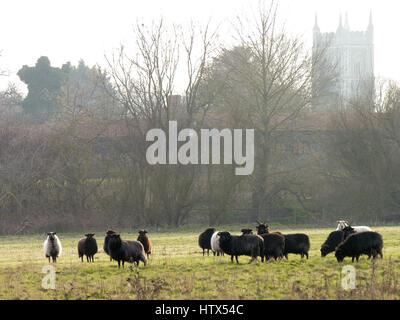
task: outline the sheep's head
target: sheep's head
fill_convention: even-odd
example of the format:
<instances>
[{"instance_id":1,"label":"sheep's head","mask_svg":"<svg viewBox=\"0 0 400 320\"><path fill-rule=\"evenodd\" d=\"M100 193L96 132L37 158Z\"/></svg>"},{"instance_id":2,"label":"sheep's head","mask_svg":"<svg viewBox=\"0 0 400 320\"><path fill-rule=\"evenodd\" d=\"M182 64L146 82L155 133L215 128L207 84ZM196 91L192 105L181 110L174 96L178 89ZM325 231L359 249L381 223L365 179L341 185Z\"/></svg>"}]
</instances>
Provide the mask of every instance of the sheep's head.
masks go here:
<instances>
[{"instance_id":1,"label":"sheep's head","mask_svg":"<svg viewBox=\"0 0 400 320\"><path fill-rule=\"evenodd\" d=\"M84 235L89 239L94 237L93 236L96 234L92 233L89 233L87 234Z\"/></svg>"},{"instance_id":2,"label":"sheep's head","mask_svg":"<svg viewBox=\"0 0 400 320\"><path fill-rule=\"evenodd\" d=\"M117 233L115 231L111 230L107 230L106 235L111 235Z\"/></svg>"},{"instance_id":3,"label":"sheep's head","mask_svg":"<svg viewBox=\"0 0 400 320\"><path fill-rule=\"evenodd\" d=\"M140 230L138 231L139 235L140 236L145 237L148 232L145 230Z\"/></svg>"},{"instance_id":4,"label":"sheep's head","mask_svg":"<svg viewBox=\"0 0 400 320\"><path fill-rule=\"evenodd\" d=\"M229 241L233 238L232 237L230 233L225 231L226 232L218 232L218 234L216 234L220 237L220 241L222 242Z\"/></svg>"},{"instance_id":5,"label":"sheep's head","mask_svg":"<svg viewBox=\"0 0 400 320\"><path fill-rule=\"evenodd\" d=\"M321 247L320 252L321 250L321 257L325 257L329 252L329 247L325 244L324 243Z\"/></svg>"},{"instance_id":6,"label":"sheep's head","mask_svg":"<svg viewBox=\"0 0 400 320\"><path fill-rule=\"evenodd\" d=\"M56 232L51 232L47 233L49 240L53 241L55 238Z\"/></svg>"},{"instance_id":7,"label":"sheep's head","mask_svg":"<svg viewBox=\"0 0 400 320\"><path fill-rule=\"evenodd\" d=\"M253 234L252 229L246 228L242 229L241 230L241 231L243 235L248 234Z\"/></svg>"},{"instance_id":8,"label":"sheep's head","mask_svg":"<svg viewBox=\"0 0 400 320\"><path fill-rule=\"evenodd\" d=\"M265 233L269 233L269 226L265 223L261 223L257 221L258 225L256 226L257 232L258 235L265 234Z\"/></svg>"},{"instance_id":9,"label":"sheep's head","mask_svg":"<svg viewBox=\"0 0 400 320\"><path fill-rule=\"evenodd\" d=\"M350 225L348 221L344 220L339 220L337 221L338 225L337 230L342 230L347 227L350 227Z\"/></svg>"}]
</instances>

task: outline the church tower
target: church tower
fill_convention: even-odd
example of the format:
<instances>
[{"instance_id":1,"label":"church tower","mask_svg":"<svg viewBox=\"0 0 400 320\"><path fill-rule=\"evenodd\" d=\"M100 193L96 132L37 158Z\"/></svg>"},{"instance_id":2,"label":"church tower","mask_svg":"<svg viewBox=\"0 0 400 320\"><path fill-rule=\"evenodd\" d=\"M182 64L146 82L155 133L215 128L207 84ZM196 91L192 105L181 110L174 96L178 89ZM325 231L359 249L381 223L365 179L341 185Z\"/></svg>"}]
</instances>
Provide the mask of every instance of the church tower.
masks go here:
<instances>
[{"instance_id":1,"label":"church tower","mask_svg":"<svg viewBox=\"0 0 400 320\"><path fill-rule=\"evenodd\" d=\"M370 14L369 21L366 31L351 31L350 29L348 16L346 12L344 23L342 21L342 16L340 16L338 26L336 32L326 33L321 33L318 24L316 16L313 31L313 77L312 81L313 89L313 106L315 111L325 112L330 111L346 110L353 99L358 97L367 98L372 98L374 90L374 52L373 37L374 29L372 21L372 14Z\"/></svg>"}]
</instances>

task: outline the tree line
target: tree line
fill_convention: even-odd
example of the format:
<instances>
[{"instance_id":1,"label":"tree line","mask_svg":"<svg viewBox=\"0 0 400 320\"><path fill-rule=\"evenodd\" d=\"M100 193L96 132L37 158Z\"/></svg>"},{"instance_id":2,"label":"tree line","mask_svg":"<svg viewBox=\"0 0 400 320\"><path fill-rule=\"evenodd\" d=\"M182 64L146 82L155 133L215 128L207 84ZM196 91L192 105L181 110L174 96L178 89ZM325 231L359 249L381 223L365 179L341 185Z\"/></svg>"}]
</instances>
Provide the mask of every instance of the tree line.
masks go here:
<instances>
[{"instance_id":1,"label":"tree line","mask_svg":"<svg viewBox=\"0 0 400 320\"><path fill-rule=\"evenodd\" d=\"M316 97L312 91L313 75L316 68L325 68L325 78L317 84L322 92L335 81L334 73L324 59L323 51L312 54L300 39L291 35L277 23L278 6L274 3L267 7L260 7L251 19L239 18L235 21L235 44L228 46L219 42L218 33L209 27L169 25L162 19L150 25L137 24L134 31L134 42L130 48L122 46L107 58L106 66L89 68L83 61L76 67L67 62L60 68L53 68L48 57L40 57L34 67L23 66L17 74L28 86L29 94L24 98L12 89L16 100L1 93L0 102L7 106L13 101L22 105L22 114L3 116L0 135L0 233L21 233L52 229L62 231L92 228L153 226L160 227L190 224L253 223L258 220L287 224L329 225L340 218L362 222L395 222L399 220L400 178L396 170L399 150L399 89L396 83L383 83L373 101L360 97L351 102L351 111L326 114L315 112L312 102ZM255 162L253 174L246 176L235 176L235 165L182 165L150 165L146 160L146 132L155 127L168 132L169 121L177 121L178 129L227 128L255 129ZM304 151L296 155L285 148L286 144L299 145ZM303 139L316 140L316 150L306 148Z\"/></svg>"}]
</instances>

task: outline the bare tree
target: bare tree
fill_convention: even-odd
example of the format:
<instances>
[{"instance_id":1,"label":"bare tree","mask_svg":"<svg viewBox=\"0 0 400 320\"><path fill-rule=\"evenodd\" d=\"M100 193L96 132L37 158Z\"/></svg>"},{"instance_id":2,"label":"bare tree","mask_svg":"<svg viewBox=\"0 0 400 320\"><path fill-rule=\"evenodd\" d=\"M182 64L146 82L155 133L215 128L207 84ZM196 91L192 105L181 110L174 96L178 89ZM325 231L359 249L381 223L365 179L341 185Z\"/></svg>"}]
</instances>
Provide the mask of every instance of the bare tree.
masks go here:
<instances>
[{"instance_id":1,"label":"bare tree","mask_svg":"<svg viewBox=\"0 0 400 320\"><path fill-rule=\"evenodd\" d=\"M161 20L148 28L139 22L135 29L135 44L137 52L129 55L123 45L114 56L108 59L110 74L115 84L116 96L125 110L125 123L132 148L127 154L130 171L123 176L129 179L133 178L134 182L126 181L127 185L134 187L135 201L132 211L145 222L150 223L156 220L173 225L179 225L184 222L192 208L200 201L201 195L196 189L199 177L199 166L175 164L169 165L149 165L146 160L146 132L152 128L159 128L168 133L169 120L178 120L178 128L200 128L202 123L202 114L207 111L209 100L200 94L200 89L205 77L205 71L210 57L213 53L215 34L210 33L207 26L203 31L198 31L192 26L187 32L178 26L165 27L165 21ZM175 100L179 75L184 79L183 93L181 101ZM120 168L126 172L128 168Z\"/></svg>"},{"instance_id":2,"label":"bare tree","mask_svg":"<svg viewBox=\"0 0 400 320\"><path fill-rule=\"evenodd\" d=\"M329 181L333 187L332 198L336 203L335 209L347 213L347 215L359 220L377 221L400 221L400 177L398 173L400 154L400 138L398 130L400 123L400 90L398 84L391 81L378 82L375 101L370 100L370 95L358 96L351 101L350 110L341 113L336 117L333 128L333 143L329 155L332 160L328 173Z\"/></svg>"},{"instance_id":3,"label":"bare tree","mask_svg":"<svg viewBox=\"0 0 400 320\"><path fill-rule=\"evenodd\" d=\"M278 20L278 5L273 0L269 7L260 6L254 16L248 19L239 17L235 25L236 35L240 45L225 53L218 62L220 71L217 77L224 82L223 91L221 100L224 105L222 109L229 113L237 126L255 129L255 166L254 173L249 177L251 188L252 215L251 219L254 221L264 214L267 207L276 196L287 194L295 194L295 202L303 192L293 191L293 186L289 187L289 181L283 182L289 169L282 166L282 153L276 152L274 145L279 138L285 135L290 135L295 141L297 132L303 129L300 116L312 111L312 82L313 70L322 57L322 48L313 54L307 50L300 38L289 36L284 27L280 27ZM300 169L292 166L290 170L294 172Z\"/></svg>"}]
</instances>

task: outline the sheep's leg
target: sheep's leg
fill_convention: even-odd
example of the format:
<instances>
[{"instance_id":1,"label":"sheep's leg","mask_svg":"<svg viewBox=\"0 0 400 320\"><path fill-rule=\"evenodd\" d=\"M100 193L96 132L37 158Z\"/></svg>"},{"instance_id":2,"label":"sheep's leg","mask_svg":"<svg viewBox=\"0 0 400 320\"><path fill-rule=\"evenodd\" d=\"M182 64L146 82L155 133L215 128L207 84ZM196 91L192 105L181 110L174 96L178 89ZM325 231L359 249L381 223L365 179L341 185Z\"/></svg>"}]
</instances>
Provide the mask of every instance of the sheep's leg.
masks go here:
<instances>
[{"instance_id":1,"label":"sheep's leg","mask_svg":"<svg viewBox=\"0 0 400 320\"><path fill-rule=\"evenodd\" d=\"M118 260L118 268L120 268L120 260Z\"/></svg>"},{"instance_id":2,"label":"sheep's leg","mask_svg":"<svg viewBox=\"0 0 400 320\"><path fill-rule=\"evenodd\" d=\"M352 264L354 262L354 258L355 258L353 255L352 260Z\"/></svg>"},{"instance_id":3,"label":"sheep's leg","mask_svg":"<svg viewBox=\"0 0 400 320\"><path fill-rule=\"evenodd\" d=\"M235 257L237 264L239 264L238 258L237 254Z\"/></svg>"},{"instance_id":4,"label":"sheep's leg","mask_svg":"<svg viewBox=\"0 0 400 320\"><path fill-rule=\"evenodd\" d=\"M231 257L231 262L233 263L234 256L232 254Z\"/></svg>"},{"instance_id":5,"label":"sheep's leg","mask_svg":"<svg viewBox=\"0 0 400 320\"><path fill-rule=\"evenodd\" d=\"M309 259L309 256L307 251L305 254L307 259Z\"/></svg>"}]
</instances>

